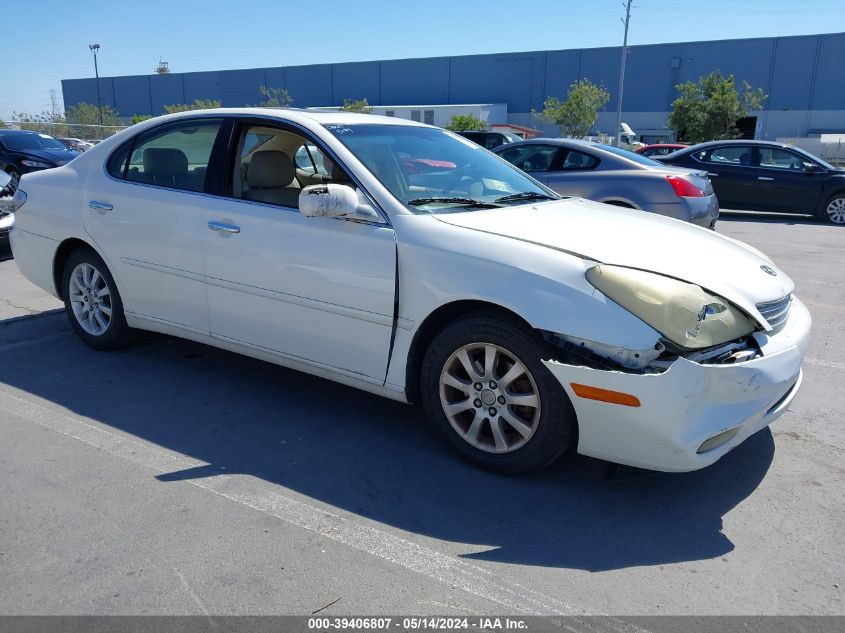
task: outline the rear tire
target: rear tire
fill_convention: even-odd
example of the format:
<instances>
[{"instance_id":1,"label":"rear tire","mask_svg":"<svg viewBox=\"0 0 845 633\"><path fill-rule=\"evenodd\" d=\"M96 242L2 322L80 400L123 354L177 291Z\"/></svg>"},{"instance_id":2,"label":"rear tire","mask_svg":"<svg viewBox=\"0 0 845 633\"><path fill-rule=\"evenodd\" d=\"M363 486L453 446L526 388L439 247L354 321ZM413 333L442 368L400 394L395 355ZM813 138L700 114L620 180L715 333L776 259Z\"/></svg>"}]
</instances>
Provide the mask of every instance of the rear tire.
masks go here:
<instances>
[{"instance_id":1,"label":"rear tire","mask_svg":"<svg viewBox=\"0 0 845 633\"><path fill-rule=\"evenodd\" d=\"M114 280L103 260L93 249L85 247L72 251L65 264L62 277L62 292L67 314L74 330L87 345L100 351L120 349L131 342L133 331L126 323L122 302Z\"/></svg>"},{"instance_id":2,"label":"rear tire","mask_svg":"<svg viewBox=\"0 0 845 633\"><path fill-rule=\"evenodd\" d=\"M832 224L841 226L845 225L845 192L839 192L830 197L820 210L819 216L822 221Z\"/></svg>"},{"instance_id":3,"label":"rear tire","mask_svg":"<svg viewBox=\"0 0 845 633\"><path fill-rule=\"evenodd\" d=\"M427 416L465 457L479 465L498 472L513 474L542 469L557 459L575 440L577 433L575 412L563 388L540 360L547 355L547 344L538 333L512 317L491 312L477 312L457 319L438 334L428 348L421 367L421 400Z\"/></svg>"}]
</instances>

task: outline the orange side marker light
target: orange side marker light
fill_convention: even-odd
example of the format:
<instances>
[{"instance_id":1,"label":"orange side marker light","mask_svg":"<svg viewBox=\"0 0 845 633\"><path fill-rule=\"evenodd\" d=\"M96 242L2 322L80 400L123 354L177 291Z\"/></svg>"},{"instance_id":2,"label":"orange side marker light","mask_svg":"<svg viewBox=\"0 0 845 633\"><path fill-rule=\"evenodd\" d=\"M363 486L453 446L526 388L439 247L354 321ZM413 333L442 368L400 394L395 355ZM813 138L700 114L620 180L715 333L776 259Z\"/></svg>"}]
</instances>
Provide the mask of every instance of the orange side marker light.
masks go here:
<instances>
[{"instance_id":1,"label":"orange side marker light","mask_svg":"<svg viewBox=\"0 0 845 633\"><path fill-rule=\"evenodd\" d=\"M611 403L625 406L636 407L641 406L640 400L635 396L629 394L576 383L570 383L576 395L582 398Z\"/></svg>"}]
</instances>

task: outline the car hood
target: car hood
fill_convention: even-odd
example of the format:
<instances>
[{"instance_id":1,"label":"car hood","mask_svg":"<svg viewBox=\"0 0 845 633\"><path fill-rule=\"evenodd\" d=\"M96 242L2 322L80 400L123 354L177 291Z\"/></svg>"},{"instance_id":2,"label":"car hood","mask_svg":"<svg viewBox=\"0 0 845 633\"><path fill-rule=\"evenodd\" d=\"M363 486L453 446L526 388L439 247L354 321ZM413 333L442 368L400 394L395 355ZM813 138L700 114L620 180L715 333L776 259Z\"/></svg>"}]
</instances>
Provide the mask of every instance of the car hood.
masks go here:
<instances>
[{"instance_id":1,"label":"car hood","mask_svg":"<svg viewBox=\"0 0 845 633\"><path fill-rule=\"evenodd\" d=\"M693 283L732 302L758 321L766 329L771 329L756 307L758 303L780 299L793 291L794 282L762 253L740 242L688 223L650 213L612 206L577 198L570 198L560 201L469 212L437 214L436 219L452 225L499 235L572 254L587 260L650 271Z\"/></svg>"},{"instance_id":2,"label":"car hood","mask_svg":"<svg viewBox=\"0 0 845 633\"><path fill-rule=\"evenodd\" d=\"M79 155L79 152L70 150L52 149L29 149L25 150L20 150L17 152L29 158L37 160L45 160L58 165L64 165Z\"/></svg>"}]
</instances>

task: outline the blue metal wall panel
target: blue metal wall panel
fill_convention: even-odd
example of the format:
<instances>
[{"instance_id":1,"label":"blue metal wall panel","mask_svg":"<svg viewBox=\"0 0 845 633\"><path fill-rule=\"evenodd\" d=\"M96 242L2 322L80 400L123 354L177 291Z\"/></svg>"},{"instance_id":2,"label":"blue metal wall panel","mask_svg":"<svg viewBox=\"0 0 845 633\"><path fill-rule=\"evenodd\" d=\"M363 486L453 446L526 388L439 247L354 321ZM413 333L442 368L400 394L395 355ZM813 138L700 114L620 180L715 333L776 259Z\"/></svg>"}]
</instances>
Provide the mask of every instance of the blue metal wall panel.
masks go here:
<instances>
[{"instance_id":1,"label":"blue metal wall panel","mask_svg":"<svg viewBox=\"0 0 845 633\"><path fill-rule=\"evenodd\" d=\"M605 109L615 110L620 48L594 49L448 57L292 67L111 78L101 78L102 103L116 107L123 116L149 112L159 115L166 104L190 103L197 99L218 99L227 107L260 102L259 85L286 88L298 107L342 104L344 98L357 99L365 97L373 104L396 105L451 103L507 103L509 113L521 115L541 106L547 96L565 97L568 86L578 78L587 78L606 87L612 96ZM845 34L707 42L691 42L631 47L627 63L624 110L628 112L666 112L677 95L674 85L687 80L695 81L715 69L762 87L770 96L766 109L845 109ZM97 103L94 79L63 80L62 85L66 109L80 102Z\"/></svg>"},{"instance_id":2,"label":"blue metal wall panel","mask_svg":"<svg viewBox=\"0 0 845 633\"><path fill-rule=\"evenodd\" d=\"M820 36L819 53L816 74L813 87L812 102L812 109L845 109L845 34Z\"/></svg>"},{"instance_id":3,"label":"blue metal wall panel","mask_svg":"<svg viewBox=\"0 0 845 633\"><path fill-rule=\"evenodd\" d=\"M126 116L137 114L149 115L153 114L151 102L150 81L149 76L127 76L113 78L115 106L118 112Z\"/></svg>"},{"instance_id":4,"label":"blue metal wall panel","mask_svg":"<svg viewBox=\"0 0 845 633\"><path fill-rule=\"evenodd\" d=\"M782 38L775 42L775 54L770 85L763 88L769 95L765 105L767 109L778 110L803 110L808 107L813 75L812 70L815 63L818 36Z\"/></svg>"},{"instance_id":5,"label":"blue metal wall panel","mask_svg":"<svg viewBox=\"0 0 845 633\"><path fill-rule=\"evenodd\" d=\"M65 111L79 103L85 102L96 103L96 87L94 78L88 79L74 79L62 80L62 91ZM90 100L90 95L94 95L93 100Z\"/></svg>"},{"instance_id":6,"label":"blue metal wall panel","mask_svg":"<svg viewBox=\"0 0 845 633\"><path fill-rule=\"evenodd\" d=\"M221 106L226 107L236 107L246 105L255 105L265 98L259 94L259 87L267 84L267 73L265 69L249 69L247 70L238 70L222 71L218 72Z\"/></svg>"},{"instance_id":7,"label":"blue metal wall panel","mask_svg":"<svg viewBox=\"0 0 845 633\"><path fill-rule=\"evenodd\" d=\"M569 51L551 51L546 54L544 84L541 88L542 99L553 96L564 101L570 85L579 78L580 51L576 50Z\"/></svg>"},{"instance_id":8,"label":"blue metal wall panel","mask_svg":"<svg viewBox=\"0 0 845 633\"><path fill-rule=\"evenodd\" d=\"M531 109L532 86L535 65L542 67L542 58L536 54L517 53L512 55L496 55L453 57L451 63L450 84L449 89L450 103L507 103L510 112L527 112Z\"/></svg>"},{"instance_id":9,"label":"blue metal wall panel","mask_svg":"<svg viewBox=\"0 0 845 633\"><path fill-rule=\"evenodd\" d=\"M165 74L163 75L151 75L149 78L151 107L153 115L161 115L164 111L164 106L168 105L185 103L185 95L183 85L183 74ZM134 113L120 111L121 116L130 116Z\"/></svg>"},{"instance_id":10,"label":"blue metal wall panel","mask_svg":"<svg viewBox=\"0 0 845 633\"><path fill-rule=\"evenodd\" d=\"M408 105L441 104L449 103L449 57L384 61L380 63L380 77L381 103L388 105Z\"/></svg>"},{"instance_id":11,"label":"blue metal wall panel","mask_svg":"<svg viewBox=\"0 0 845 633\"><path fill-rule=\"evenodd\" d=\"M357 100L366 98L370 104L382 103L380 96L380 84L379 62L362 62L358 63L332 64L332 98L331 105L343 105L344 99ZM329 105L327 104L313 104L317 105Z\"/></svg>"},{"instance_id":12,"label":"blue metal wall panel","mask_svg":"<svg viewBox=\"0 0 845 633\"><path fill-rule=\"evenodd\" d=\"M190 104L197 100L221 100L220 81L220 72L214 71L209 72L196 72L183 74L183 86L186 104Z\"/></svg>"},{"instance_id":13,"label":"blue metal wall panel","mask_svg":"<svg viewBox=\"0 0 845 633\"><path fill-rule=\"evenodd\" d=\"M330 64L318 65L290 67L285 69L286 88L293 99L293 104L297 107L324 106L332 103L332 68Z\"/></svg>"},{"instance_id":14,"label":"blue metal wall panel","mask_svg":"<svg viewBox=\"0 0 845 633\"><path fill-rule=\"evenodd\" d=\"M619 64L622 51L618 48L598 48L582 50L580 61L580 78L587 79L596 84L604 86L610 94L610 99L606 106L606 110L616 110L616 94L618 86L619 72Z\"/></svg>"}]
</instances>

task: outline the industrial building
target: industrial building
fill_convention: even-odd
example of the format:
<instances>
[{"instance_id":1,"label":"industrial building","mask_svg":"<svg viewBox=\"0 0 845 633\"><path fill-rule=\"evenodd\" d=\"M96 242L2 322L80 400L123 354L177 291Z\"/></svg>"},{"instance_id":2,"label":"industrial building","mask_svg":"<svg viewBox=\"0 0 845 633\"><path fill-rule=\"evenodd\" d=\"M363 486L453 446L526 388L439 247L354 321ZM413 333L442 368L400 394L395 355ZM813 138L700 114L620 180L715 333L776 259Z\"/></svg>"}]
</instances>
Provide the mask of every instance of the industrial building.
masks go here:
<instances>
[{"instance_id":1,"label":"industrial building","mask_svg":"<svg viewBox=\"0 0 845 633\"><path fill-rule=\"evenodd\" d=\"M101 104L113 107L127 120L134 114L161 114L165 105L191 103L197 99L216 99L224 106L243 106L260 102L259 86L287 89L295 107L340 107L345 99L367 99L370 104L395 115L443 124L438 112L481 103L486 110L481 113L491 125L539 126L530 113L542 109L543 100L552 95L564 99L569 85L581 77L606 87L611 96L593 131L613 133L621 51L619 47L572 50L558 50L264 68L99 78ZM794 138L845 132L845 33L630 46L624 89L623 118L646 142L670 137L666 124L678 83L699 78L717 69L763 89L768 96L764 109L742 122L747 135L761 139ZM62 80L65 108L81 102L97 104L97 85L94 78Z\"/></svg>"}]
</instances>

